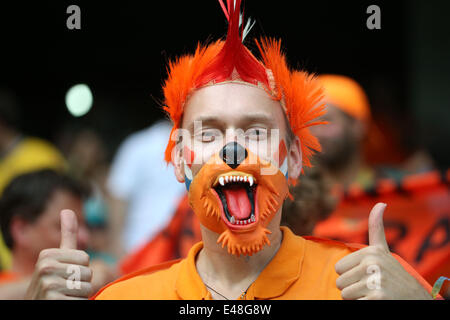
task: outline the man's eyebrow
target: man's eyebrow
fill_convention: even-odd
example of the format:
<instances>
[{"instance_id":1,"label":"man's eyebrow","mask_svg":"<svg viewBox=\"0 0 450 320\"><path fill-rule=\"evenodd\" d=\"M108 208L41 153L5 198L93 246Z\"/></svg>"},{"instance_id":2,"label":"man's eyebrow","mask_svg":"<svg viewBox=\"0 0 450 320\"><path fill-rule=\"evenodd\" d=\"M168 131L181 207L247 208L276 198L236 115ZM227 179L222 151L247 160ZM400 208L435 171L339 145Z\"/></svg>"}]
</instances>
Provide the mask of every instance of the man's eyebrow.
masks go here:
<instances>
[{"instance_id":1,"label":"man's eyebrow","mask_svg":"<svg viewBox=\"0 0 450 320\"><path fill-rule=\"evenodd\" d=\"M266 124L270 126L275 127L276 122L271 116L265 113L250 113L241 117L239 123L240 121L241 126L245 126L253 122ZM219 117L212 115L208 115L204 116L201 116L197 118L192 122L188 125L188 130L192 132L194 129L196 122L200 122L201 125L206 124L212 125L213 124L219 124L223 125L224 123L223 119Z\"/></svg>"},{"instance_id":2,"label":"man's eyebrow","mask_svg":"<svg viewBox=\"0 0 450 320\"><path fill-rule=\"evenodd\" d=\"M215 124L220 123L222 122L220 118L216 116L200 116L202 117L197 118L189 124L188 129L189 131L193 131L196 124L196 123L200 122L200 124L206 123L207 124Z\"/></svg>"},{"instance_id":3,"label":"man's eyebrow","mask_svg":"<svg viewBox=\"0 0 450 320\"><path fill-rule=\"evenodd\" d=\"M249 114L246 114L246 115L242 117L242 122L247 124L250 122L257 122L272 125L272 126L275 125L275 120L270 115L263 113L253 113Z\"/></svg>"}]
</instances>

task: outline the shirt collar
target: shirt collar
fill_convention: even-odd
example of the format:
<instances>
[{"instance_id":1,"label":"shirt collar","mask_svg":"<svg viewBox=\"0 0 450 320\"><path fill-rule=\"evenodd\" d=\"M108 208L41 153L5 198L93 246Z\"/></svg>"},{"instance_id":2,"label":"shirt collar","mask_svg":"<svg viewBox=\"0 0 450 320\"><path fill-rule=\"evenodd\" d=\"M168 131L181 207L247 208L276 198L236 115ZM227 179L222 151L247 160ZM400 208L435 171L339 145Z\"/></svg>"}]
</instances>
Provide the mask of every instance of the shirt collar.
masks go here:
<instances>
[{"instance_id":1,"label":"shirt collar","mask_svg":"<svg viewBox=\"0 0 450 320\"><path fill-rule=\"evenodd\" d=\"M201 300L210 299L210 295L198 273L196 268L195 261L197 255L203 247L203 242L199 242L194 245L189 251L188 255L185 259L180 262L180 269L176 280L175 289L180 298L186 300Z\"/></svg>"},{"instance_id":2,"label":"shirt collar","mask_svg":"<svg viewBox=\"0 0 450 320\"><path fill-rule=\"evenodd\" d=\"M283 233L283 239L280 248L275 256L261 273L254 283L252 293L255 298L266 299L277 297L282 295L300 276L301 268L304 256L305 239L295 236L289 228L285 227L280 227Z\"/></svg>"},{"instance_id":3,"label":"shirt collar","mask_svg":"<svg viewBox=\"0 0 450 320\"><path fill-rule=\"evenodd\" d=\"M305 241L303 238L295 236L287 227L280 227L283 233L283 240L279 249L272 261L267 265L253 284L248 292L256 298L265 299L281 296L300 276L301 266L303 261ZM187 258L180 262L180 267L175 286L175 290L181 299L190 300L205 300L212 299L197 271L195 261L197 255L203 247L203 242L199 242L192 247L189 252Z\"/></svg>"}]
</instances>

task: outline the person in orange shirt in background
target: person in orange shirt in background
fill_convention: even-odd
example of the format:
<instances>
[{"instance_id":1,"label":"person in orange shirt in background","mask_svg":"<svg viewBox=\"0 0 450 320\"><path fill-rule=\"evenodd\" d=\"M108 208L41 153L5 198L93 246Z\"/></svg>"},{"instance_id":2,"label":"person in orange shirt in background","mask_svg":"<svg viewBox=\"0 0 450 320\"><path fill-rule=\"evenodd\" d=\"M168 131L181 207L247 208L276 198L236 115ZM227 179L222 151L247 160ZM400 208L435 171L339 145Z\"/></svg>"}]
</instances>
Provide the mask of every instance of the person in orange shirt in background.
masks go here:
<instances>
[{"instance_id":1,"label":"person in orange shirt in background","mask_svg":"<svg viewBox=\"0 0 450 320\"><path fill-rule=\"evenodd\" d=\"M120 279L104 288L95 295L96 299L432 299L430 286L400 258L390 254L385 241L382 218L386 204L377 204L370 213L369 246L364 248L324 239L297 237L287 227L280 227L282 204L289 195L288 184L295 184L304 166L310 166L310 156L321 148L308 127L321 124L317 119L323 113L321 85L313 76L287 67L279 41L264 38L257 43L262 59L258 60L242 43L252 23L244 25L240 10L241 0L224 2L219 2L229 22L226 40L199 47L194 55L181 57L169 65L169 76L164 87L166 110L174 122L173 133L166 150L166 160L174 163L176 178L185 184L189 194L189 203L201 224L202 241L193 246L185 259L151 267ZM77 219L71 211L62 211L61 216L61 249L44 250L37 264L27 295L33 299L88 297L89 278L81 276L79 280L80 289L68 288L61 274L61 260L82 268L79 258L82 253L76 249L77 235ZM43 266L51 266L52 272L43 278Z\"/></svg>"},{"instance_id":2,"label":"person in orange shirt in background","mask_svg":"<svg viewBox=\"0 0 450 320\"><path fill-rule=\"evenodd\" d=\"M414 173L403 172L400 178L377 178L376 168L368 165L369 160L365 156L366 147L383 141L383 135L373 123L368 99L363 89L354 79L341 75L324 74L318 77L325 89L325 101L327 105L327 114L322 117L330 124L310 128L319 139L324 151L316 157L315 161L323 167L327 176L334 182L339 203L337 209L324 221L318 223L314 230L314 235L346 242L367 243L368 219L366 212L377 202L390 203L384 217L388 245L392 251L397 253L419 272L429 283L435 283L440 276L450 276L450 194L448 189L450 178L449 171L429 171ZM384 143L380 151L388 152L383 149Z\"/></svg>"}]
</instances>

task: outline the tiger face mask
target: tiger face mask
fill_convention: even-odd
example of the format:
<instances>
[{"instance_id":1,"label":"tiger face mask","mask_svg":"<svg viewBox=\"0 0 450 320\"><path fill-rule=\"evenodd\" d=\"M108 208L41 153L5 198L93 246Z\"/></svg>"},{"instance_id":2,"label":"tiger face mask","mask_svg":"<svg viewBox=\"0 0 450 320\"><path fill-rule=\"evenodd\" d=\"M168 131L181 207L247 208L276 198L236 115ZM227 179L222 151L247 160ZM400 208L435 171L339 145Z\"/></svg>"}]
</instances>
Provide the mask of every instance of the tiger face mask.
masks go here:
<instances>
[{"instance_id":1,"label":"tiger face mask","mask_svg":"<svg viewBox=\"0 0 450 320\"><path fill-rule=\"evenodd\" d=\"M186 184L188 188L190 204L202 225L214 232L220 234L218 241L223 247L227 247L229 253L236 255L251 255L261 250L265 244L271 245L267 236L270 232L266 227L273 217L281 207L283 202L288 195L287 166L286 152L281 156L282 165L278 166L271 161L265 161L236 142L231 142L226 145L217 153L210 158L193 178L186 174ZM190 171L187 166L186 171Z\"/></svg>"}]
</instances>

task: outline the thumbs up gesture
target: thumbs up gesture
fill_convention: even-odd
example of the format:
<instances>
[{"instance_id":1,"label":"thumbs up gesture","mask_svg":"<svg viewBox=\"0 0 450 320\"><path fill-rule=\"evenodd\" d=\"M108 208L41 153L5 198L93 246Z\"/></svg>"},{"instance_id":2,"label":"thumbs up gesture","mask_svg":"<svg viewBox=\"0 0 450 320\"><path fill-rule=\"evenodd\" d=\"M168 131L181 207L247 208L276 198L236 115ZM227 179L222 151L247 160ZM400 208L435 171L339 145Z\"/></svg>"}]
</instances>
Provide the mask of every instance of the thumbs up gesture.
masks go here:
<instances>
[{"instance_id":1,"label":"thumbs up gesture","mask_svg":"<svg viewBox=\"0 0 450 320\"><path fill-rule=\"evenodd\" d=\"M363 300L406 299L410 300L415 299L431 299L430 294L426 290L413 276L409 274L395 258L391 254L385 237L383 221L383 214L387 204L379 203L375 205L370 213L368 225L369 241L369 246L354 252L344 257L336 263L335 269L339 276L336 281L337 288L341 291L342 298L350 300L359 299Z\"/></svg>"},{"instance_id":2,"label":"thumbs up gesture","mask_svg":"<svg viewBox=\"0 0 450 320\"><path fill-rule=\"evenodd\" d=\"M70 210L64 210L60 212L61 224L61 237L60 248L45 249L41 251L26 295L26 299L85 299L90 296L92 289L91 283L92 272L89 266L89 257L87 253L77 249L77 243L78 225L76 216L74 212Z\"/></svg>"}]
</instances>

